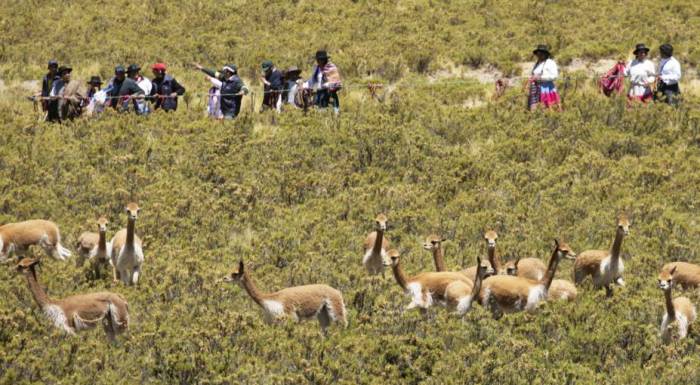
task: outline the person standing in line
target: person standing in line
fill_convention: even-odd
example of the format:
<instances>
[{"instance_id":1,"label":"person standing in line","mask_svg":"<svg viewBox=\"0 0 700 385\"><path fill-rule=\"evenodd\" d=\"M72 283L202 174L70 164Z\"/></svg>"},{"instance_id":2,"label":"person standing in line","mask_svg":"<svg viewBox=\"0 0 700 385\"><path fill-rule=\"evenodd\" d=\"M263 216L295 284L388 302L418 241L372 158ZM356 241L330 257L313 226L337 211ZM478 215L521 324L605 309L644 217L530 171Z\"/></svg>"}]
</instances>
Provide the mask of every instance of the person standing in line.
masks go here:
<instances>
[{"instance_id":1,"label":"person standing in line","mask_svg":"<svg viewBox=\"0 0 700 385\"><path fill-rule=\"evenodd\" d=\"M267 109L275 109L278 113L281 112L281 104L282 106L281 96L284 86L282 73L274 66L273 62L269 60L265 60L261 66L263 75L260 79L264 86L263 99L260 113L263 112Z\"/></svg>"},{"instance_id":2,"label":"person standing in line","mask_svg":"<svg viewBox=\"0 0 700 385\"><path fill-rule=\"evenodd\" d=\"M60 78L58 74L58 63L55 59L48 60L48 71L46 75L42 78L42 89L40 94L41 98L41 104L43 112L47 112L49 107L49 102L48 98L52 89L54 82Z\"/></svg>"},{"instance_id":3,"label":"person standing in line","mask_svg":"<svg viewBox=\"0 0 700 385\"><path fill-rule=\"evenodd\" d=\"M149 95L152 89L152 83L140 74L140 67L136 64L131 64L127 69L127 76L120 89L119 94L122 100L122 110L127 110L130 99L133 100L134 108L135 112L140 115L147 115L151 112L145 99L145 95Z\"/></svg>"},{"instance_id":4,"label":"person standing in line","mask_svg":"<svg viewBox=\"0 0 700 385\"><path fill-rule=\"evenodd\" d=\"M228 120L236 118L240 112L242 96L248 93L248 89L241 78L237 75L237 66L233 64L224 65L221 72L210 69L206 69L199 64L195 63L195 67L209 76L214 86L219 88L220 94L218 102L220 106L222 119Z\"/></svg>"},{"instance_id":5,"label":"person standing in line","mask_svg":"<svg viewBox=\"0 0 700 385\"><path fill-rule=\"evenodd\" d=\"M299 85L301 77L301 70L295 66L290 66L284 73L284 84L285 84L282 96L283 103L288 104L295 107L300 107L300 104L297 103L297 94L299 89Z\"/></svg>"},{"instance_id":6,"label":"person standing in line","mask_svg":"<svg viewBox=\"0 0 700 385\"><path fill-rule=\"evenodd\" d=\"M336 115L338 115L340 105L338 96L338 92L342 89L342 80L338 68L330 61L330 57L325 50L318 50L315 56L317 65L313 68L311 77L303 84L303 89L316 89L316 97L315 104L320 108L325 109L331 104Z\"/></svg>"},{"instance_id":7,"label":"person standing in line","mask_svg":"<svg viewBox=\"0 0 700 385\"><path fill-rule=\"evenodd\" d=\"M116 65L114 72L114 77L111 78L105 90L109 99L107 101L107 105L115 109L118 109L120 105L120 99L119 97L121 88L125 80L126 76L126 69L121 65Z\"/></svg>"},{"instance_id":8,"label":"person standing in line","mask_svg":"<svg viewBox=\"0 0 700 385\"><path fill-rule=\"evenodd\" d=\"M177 108L178 96L182 96L185 92L185 88L176 81L173 77L166 73L166 65L163 63L155 63L152 67L154 78L152 82L153 85L150 96L155 99L154 110L161 108L165 111L175 111Z\"/></svg>"},{"instance_id":9,"label":"person standing in line","mask_svg":"<svg viewBox=\"0 0 700 385\"><path fill-rule=\"evenodd\" d=\"M554 61L547 45L538 45L533 52L537 60L531 72L531 76L529 80L528 107L530 111L535 111L540 104L545 108L549 108L553 106L560 107L560 97L556 88L554 82L558 77L558 68L556 62Z\"/></svg>"},{"instance_id":10,"label":"person standing in line","mask_svg":"<svg viewBox=\"0 0 700 385\"><path fill-rule=\"evenodd\" d=\"M677 105L680 94L679 82L682 76L680 63L678 61L673 55L673 48L671 44L662 44L659 49L661 56L658 73L657 91L655 95L655 100L661 100L670 105Z\"/></svg>"},{"instance_id":11,"label":"person standing in line","mask_svg":"<svg viewBox=\"0 0 700 385\"><path fill-rule=\"evenodd\" d=\"M628 101L631 102L639 101L645 103L650 102L653 98L652 86L654 85L656 77L656 69L653 62L648 59L649 49L643 44L637 44L633 53L635 57L627 66L625 70L624 75L630 79L630 88L628 94Z\"/></svg>"},{"instance_id":12,"label":"person standing in line","mask_svg":"<svg viewBox=\"0 0 700 385\"><path fill-rule=\"evenodd\" d=\"M99 76L92 76L88 84L88 89L85 97L83 100L82 107L88 116L98 115L103 112L107 101L106 96L106 91L101 89L102 81Z\"/></svg>"}]
</instances>

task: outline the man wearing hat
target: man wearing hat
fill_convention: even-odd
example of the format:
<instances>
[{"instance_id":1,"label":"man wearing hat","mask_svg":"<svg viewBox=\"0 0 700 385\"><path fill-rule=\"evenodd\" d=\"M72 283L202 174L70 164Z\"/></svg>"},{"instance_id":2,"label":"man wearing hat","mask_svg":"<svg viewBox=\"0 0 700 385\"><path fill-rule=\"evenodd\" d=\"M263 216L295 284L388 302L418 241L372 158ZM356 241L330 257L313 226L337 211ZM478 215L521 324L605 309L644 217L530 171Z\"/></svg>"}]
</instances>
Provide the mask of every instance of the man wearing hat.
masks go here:
<instances>
[{"instance_id":1,"label":"man wearing hat","mask_svg":"<svg viewBox=\"0 0 700 385\"><path fill-rule=\"evenodd\" d=\"M274 109L278 112L281 112L281 93L283 89L283 74L274 66L273 62L269 60L263 61L261 66L262 72L261 82L263 83L264 87L263 99L261 109L261 113L267 109Z\"/></svg>"},{"instance_id":2,"label":"man wearing hat","mask_svg":"<svg viewBox=\"0 0 700 385\"><path fill-rule=\"evenodd\" d=\"M41 103L43 111L48 111L49 100L47 99L50 95L53 85L54 81L59 80L58 71L58 63L55 59L48 60L48 71L46 75L42 78L42 88L40 96L42 97Z\"/></svg>"},{"instance_id":3,"label":"man wearing hat","mask_svg":"<svg viewBox=\"0 0 700 385\"><path fill-rule=\"evenodd\" d=\"M312 76L304 84L305 89L316 89L316 105L322 108L327 108L329 104L333 104L334 113L339 114L339 99L337 93L342 87L342 81L337 67L330 61L330 57L325 50L320 50L316 52L315 57L317 64L312 71Z\"/></svg>"},{"instance_id":4,"label":"man wearing hat","mask_svg":"<svg viewBox=\"0 0 700 385\"><path fill-rule=\"evenodd\" d=\"M628 94L628 101L640 101L645 103L651 101L653 97L652 88L655 82L656 76L656 69L653 62L647 58L650 49L643 44L637 44L633 53L635 57L627 66L623 76L630 78L630 88Z\"/></svg>"},{"instance_id":5,"label":"man wearing hat","mask_svg":"<svg viewBox=\"0 0 700 385\"><path fill-rule=\"evenodd\" d=\"M119 101L119 96L121 88L126 77L126 69L121 65L116 65L114 72L114 77L111 78L105 90L109 99L107 101L107 105L113 108L117 109L120 104Z\"/></svg>"},{"instance_id":6,"label":"man wearing hat","mask_svg":"<svg viewBox=\"0 0 700 385\"><path fill-rule=\"evenodd\" d=\"M165 111L175 111L177 108L178 97L185 93L185 88L181 85L171 76L166 73L167 66L163 63L156 63L151 67L154 75L152 83L153 86L150 95L151 98L155 100L154 105L154 110L161 108Z\"/></svg>"},{"instance_id":7,"label":"man wearing hat","mask_svg":"<svg viewBox=\"0 0 700 385\"><path fill-rule=\"evenodd\" d=\"M546 108L560 105L560 97L556 88L554 82L558 77L558 68L556 62L551 58L551 54L547 45L540 44L533 52L537 60L532 70L529 85L528 104L530 111L534 111L539 104Z\"/></svg>"},{"instance_id":8,"label":"man wearing hat","mask_svg":"<svg viewBox=\"0 0 700 385\"><path fill-rule=\"evenodd\" d=\"M228 64L224 66L220 72L213 70L204 68L198 64L194 66L209 76L216 87L220 88L220 94L219 103L223 119L233 119L239 114L243 95L248 93L248 89L237 73L237 66L234 64Z\"/></svg>"},{"instance_id":9,"label":"man wearing hat","mask_svg":"<svg viewBox=\"0 0 700 385\"><path fill-rule=\"evenodd\" d=\"M127 69L127 75L120 89L119 94L123 112L129 109L129 101L133 101L134 111L140 115L147 115L150 111L144 97L151 92L152 86L150 81L140 75L140 67L136 64L131 64Z\"/></svg>"},{"instance_id":10,"label":"man wearing hat","mask_svg":"<svg viewBox=\"0 0 700 385\"><path fill-rule=\"evenodd\" d=\"M300 81L301 77L301 70L295 66L290 66L284 73L284 82L285 86L282 95L282 99L285 104L289 104L298 107L302 107L296 103L296 99L298 91Z\"/></svg>"},{"instance_id":11,"label":"man wearing hat","mask_svg":"<svg viewBox=\"0 0 700 385\"><path fill-rule=\"evenodd\" d=\"M61 118L60 109L60 101L64 94L63 92L66 85L70 82L72 70L70 66L65 65L58 68L57 72L58 76L52 83L52 87L49 93L49 97L47 121L54 122L60 122Z\"/></svg>"},{"instance_id":12,"label":"man wearing hat","mask_svg":"<svg viewBox=\"0 0 700 385\"><path fill-rule=\"evenodd\" d=\"M659 64L658 77L658 85L656 97L671 105L677 105L678 101L678 96L680 95L679 82L682 76L680 64L677 59L673 57L673 48L671 44L662 44L659 49L661 56L661 60Z\"/></svg>"}]
</instances>

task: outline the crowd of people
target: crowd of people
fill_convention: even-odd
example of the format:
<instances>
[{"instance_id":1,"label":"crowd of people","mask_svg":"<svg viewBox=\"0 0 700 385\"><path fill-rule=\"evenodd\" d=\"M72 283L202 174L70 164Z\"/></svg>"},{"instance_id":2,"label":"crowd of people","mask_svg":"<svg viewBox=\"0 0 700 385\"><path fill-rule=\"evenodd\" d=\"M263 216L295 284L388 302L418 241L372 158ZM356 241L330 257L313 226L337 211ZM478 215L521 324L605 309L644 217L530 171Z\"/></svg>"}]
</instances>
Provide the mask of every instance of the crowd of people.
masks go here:
<instances>
[{"instance_id":1,"label":"crowd of people","mask_svg":"<svg viewBox=\"0 0 700 385\"><path fill-rule=\"evenodd\" d=\"M153 110L174 111L178 108L178 98L187 91L174 77L167 73L167 66L163 63L156 63L151 66L153 80L143 77L140 65L132 64L127 67L116 65L114 75L103 89L100 76L92 76L85 89L81 88L80 82L71 81L72 68L67 65L59 66L57 61L51 59L48 63L48 72L43 78L40 99L47 121L60 121L74 118L84 113L91 115L99 114L107 108L147 115ZM336 115L340 109L339 91L343 88L340 72L326 51L318 50L315 56L316 64L307 80L302 80L300 68L293 66L281 71L271 60L263 61L260 68L260 80L263 86L263 94L261 111L270 110L281 112L286 105L301 109L313 106L324 109L331 107ZM658 67L648 58L650 49L645 44L637 44L633 52L635 58L628 63L619 62L600 81L601 90L607 95L623 92L623 78L629 78L630 86L627 96L630 103L637 101L645 103L655 100L675 105L679 102L681 71L680 63L673 56L673 47L669 44L662 44L659 48L661 58ZM208 91L207 115L217 119L234 119L240 112L242 99L250 90L239 76L236 64L226 64L219 70L205 68L199 64L194 64L195 68L205 73L212 86ZM559 78L559 70L547 45L538 45L533 52L536 60L527 83L527 108L532 111L538 108L560 108L561 100L554 82Z\"/></svg>"},{"instance_id":2,"label":"crowd of people","mask_svg":"<svg viewBox=\"0 0 700 385\"><path fill-rule=\"evenodd\" d=\"M81 114L98 115L108 107L120 111L132 111L140 115L146 115L155 110L174 111L178 108L178 98L187 91L174 77L167 73L167 66L163 63L156 63L151 66L153 80L141 75L141 67L134 63L127 67L116 65L114 75L103 89L100 76L92 76L84 88L80 82L71 80L72 66L61 65L55 60L49 60L47 73L42 80L42 91L33 99L41 102L47 121L56 122L73 119ZM262 61L260 79L263 85L263 97L261 111L271 109L281 113L284 105L302 108L313 105L319 108L332 107L335 114L339 114L340 106L338 93L342 88L342 82L338 68L331 61L327 51L319 50L315 56L316 63L308 80L302 80L300 69L293 66L284 71L277 68L271 60ZM234 119L240 112L242 97L249 93L249 89L238 74L238 67L234 64L224 65L220 70L208 69L196 63L194 67L205 73L212 86L208 91L207 115L217 119Z\"/></svg>"},{"instance_id":3,"label":"crowd of people","mask_svg":"<svg viewBox=\"0 0 700 385\"><path fill-rule=\"evenodd\" d=\"M629 78L630 85L627 95L629 103L640 102L645 103L656 100L673 105L678 105L680 93L679 83L682 75L680 63L673 56L673 47L669 44L662 44L659 48L661 58L658 67L648 58L650 50L645 44L637 44L633 52L634 59L627 63L620 61L606 74L600 80L599 85L604 94L609 96L616 92L621 93L623 89L622 78ZM558 68L547 45L539 45L533 52L536 62L531 72L528 83L528 108L532 111L539 107L546 108L559 108L561 101L554 82L559 76Z\"/></svg>"}]
</instances>

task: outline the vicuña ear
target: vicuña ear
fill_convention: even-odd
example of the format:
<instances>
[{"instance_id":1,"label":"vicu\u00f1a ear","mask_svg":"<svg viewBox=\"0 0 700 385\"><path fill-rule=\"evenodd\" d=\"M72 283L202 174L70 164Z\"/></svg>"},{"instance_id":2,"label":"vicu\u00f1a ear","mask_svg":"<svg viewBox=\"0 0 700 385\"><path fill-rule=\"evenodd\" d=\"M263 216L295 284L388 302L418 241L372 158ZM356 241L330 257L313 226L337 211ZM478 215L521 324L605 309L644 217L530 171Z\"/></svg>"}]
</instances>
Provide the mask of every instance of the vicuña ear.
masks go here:
<instances>
[{"instance_id":1,"label":"vicu\u00f1a ear","mask_svg":"<svg viewBox=\"0 0 700 385\"><path fill-rule=\"evenodd\" d=\"M481 258L477 256L477 265L478 267L481 266Z\"/></svg>"},{"instance_id":2,"label":"vicu\u00f1a ear","mask_svg":"<svg viewBox=\"0 0 700 385\"><path fill-rule=\"evenodd\" d=\"M554 241L556 247L558 248L560 244L559 240L555 238Z\"/></svg>"},{"instance_id":3,"label":"vicu\u00f1a ear","mask_svg":"<svg viewBox=\"0 0 700 385\"><path fill-rule=\"evenodd\" d=\"M675 274L677 267L678 266L675 266L671 269L670 274L673 276Z\"/></svg>"},{"instance_id":4,"label":"vicu\u00f1a ear","mask_svg":"<svg viewBox=\"0 0 700 385\"><path fill-rule=\"evenodd\" d=\"M443 242L447 241L447 238L443 238L442 237L441 242Z\"/></svg>"},{"instance_id":5,"label":"vicu\u00f1a ear","mask_svg":"<svg viewBox=\"0 0 700 385\"><path fill-rule=\"evenodd\" d=\"M240 259L239 264L239 273L242 273L244 270L244 263L243 259Z\"/></svg>"}]
</instances>

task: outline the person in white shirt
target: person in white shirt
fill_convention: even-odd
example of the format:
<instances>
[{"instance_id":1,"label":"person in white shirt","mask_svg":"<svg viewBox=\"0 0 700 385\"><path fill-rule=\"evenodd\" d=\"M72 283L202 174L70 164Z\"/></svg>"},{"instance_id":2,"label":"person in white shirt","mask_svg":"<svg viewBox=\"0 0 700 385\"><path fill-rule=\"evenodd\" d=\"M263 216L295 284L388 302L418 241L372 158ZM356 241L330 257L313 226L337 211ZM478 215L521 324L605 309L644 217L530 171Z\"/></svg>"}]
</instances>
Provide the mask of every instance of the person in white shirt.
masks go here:
<instances>
[{"instance_id":1,"label":"person in white shirt","mask_svg":"<svg viewBox=\"0 0 700 385\"><path fill-rule=\"evenodd\" d=\"M558 68L555 62L551 57L551 53L546 45L539 45L532 53L538 58L531 73L531 77L529 81L528 108L532 111L536 110L540 104L547 108L560 105L560 97L553 82L558 78Z\"/></svg>"},{"instance_id":2,"label":"person in white shirt","mask_svg":"<svg viewBox=\"0 0 700 385\"><path fill-rule=\"evenodd\" d=\"M635 59L630 62L625 69L624 76L630 78L630 88L628 94L628 100L646 102L651 101L653 97L652 86L655 82L656 76L656 69L654 63L647 58L650 49L643 44L637 44L633 52Z\"/></svg>"},{"instance_id":3,"label":"person in white shirt","mask_svg":"<svg viewBox=\"0 0 700 385\"><path fill-rule=\"evenodd\" d=\"M661 56L661 60L659 64L657 90L655 97L656 100L660 100L671 105L677 105L680 93L679 84L682 75L680 63L673 56L673 47L669 44L662 44L659 49Z\"/></svg>"}]
</instances>

